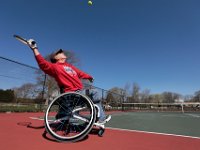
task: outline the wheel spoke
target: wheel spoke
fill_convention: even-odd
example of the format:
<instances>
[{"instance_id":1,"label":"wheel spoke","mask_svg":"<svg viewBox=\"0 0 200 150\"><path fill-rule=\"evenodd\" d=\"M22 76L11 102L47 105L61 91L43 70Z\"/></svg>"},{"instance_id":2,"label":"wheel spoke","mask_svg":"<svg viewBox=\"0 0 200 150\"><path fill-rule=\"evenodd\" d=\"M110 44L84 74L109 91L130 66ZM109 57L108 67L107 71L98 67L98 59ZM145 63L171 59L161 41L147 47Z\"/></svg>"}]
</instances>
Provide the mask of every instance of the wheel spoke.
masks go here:
<instances>
[{"instance_id":1,"label":"wheel spoke","mask_svg":"<svg viewBox=\"0 0 200 150\"><path fill-rule=\"evenodd\" d=\"M58 141L77 141L81 139L88 134L90 130L91 130L95 120L96 112L94 108L93 104L90 99L81 94L71 92L73 93L66 93L61 95L53 100L51 104L48 106L47 111L45 114L45 124L47 132Z\"/></svg>"}]
</instances>

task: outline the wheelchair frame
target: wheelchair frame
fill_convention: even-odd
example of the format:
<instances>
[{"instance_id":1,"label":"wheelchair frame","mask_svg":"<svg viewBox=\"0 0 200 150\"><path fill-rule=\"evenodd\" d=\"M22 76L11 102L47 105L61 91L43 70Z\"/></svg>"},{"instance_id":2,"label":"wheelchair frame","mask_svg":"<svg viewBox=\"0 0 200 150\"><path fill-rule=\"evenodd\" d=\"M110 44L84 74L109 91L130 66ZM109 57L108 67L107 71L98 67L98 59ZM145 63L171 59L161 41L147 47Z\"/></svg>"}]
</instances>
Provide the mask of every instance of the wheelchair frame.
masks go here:
<instances>
[{"instance_id":1,"label":"wheelchair frame","mask_svg":"<svg viewBox=\"0 0 200 150\"><path fill-rule=\"evenodd\" d=\"M54 138L58 141L65 142L75 142L81 140L87 135L88 135L94 126L99 127L98 132L98 136L102 136L105 130L105 128L104 124L101 124L97 122L100 115L99 111L99 107L88 97L86 95L75 92L68 92L60 95L53 100L49 105L45 113L45 119L44 117L46 131Z\"/></svg>"}]
</instances>

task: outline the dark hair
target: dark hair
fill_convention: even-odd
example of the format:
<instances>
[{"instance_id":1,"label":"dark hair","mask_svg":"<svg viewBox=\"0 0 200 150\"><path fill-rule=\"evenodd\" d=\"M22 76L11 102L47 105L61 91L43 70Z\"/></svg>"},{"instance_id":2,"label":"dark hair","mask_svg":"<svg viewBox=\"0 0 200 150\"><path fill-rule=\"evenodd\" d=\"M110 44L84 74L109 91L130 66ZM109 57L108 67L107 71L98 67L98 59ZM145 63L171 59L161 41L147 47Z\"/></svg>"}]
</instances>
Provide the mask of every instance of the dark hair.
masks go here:
<instances>
[{"instance_id":1,"label":"dark hair","mask_svg":"<svg viewBox=\"0 0 200 150\"><path fill-rule=\"evenodd\" d=\"M56 55L60 53L61 53L65 52L61 49L59 49L55 51L50 55L50 60L52 63L56 63L57 61L55 58Z\"/></svg>"}]
</instances>

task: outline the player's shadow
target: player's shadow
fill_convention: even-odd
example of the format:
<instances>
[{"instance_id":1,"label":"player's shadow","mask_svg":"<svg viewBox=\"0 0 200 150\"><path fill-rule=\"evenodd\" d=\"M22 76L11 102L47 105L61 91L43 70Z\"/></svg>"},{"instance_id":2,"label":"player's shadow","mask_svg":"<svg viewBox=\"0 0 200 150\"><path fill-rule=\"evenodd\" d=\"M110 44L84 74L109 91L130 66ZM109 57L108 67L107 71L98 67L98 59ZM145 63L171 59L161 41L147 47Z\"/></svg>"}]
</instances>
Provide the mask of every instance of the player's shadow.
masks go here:
<instances>
[{"instance_id":1,"label":"player's shadow","mask_svg":"<svg viewBox=\"0 0 200 150\"><path fill-rule=\"evenodd\" d=\"M74 142L68 142L58 141L49 136L48 132L45 130L42 135L44 139L45 138L47 140L54 142L60 143L58 142L62 143L60 142L65 143L72 143ZM80 142L82 142L88 139L89 137L87 134L84 138L74 143Z\"/></svg>"},{"instance_id":2,"label":"player's shadow","mask_svg":"<svg viewBox=\"0 0 200 150\"><path fill-rule=\"evenodd\" d=\"M36 126L32 125L32 123L30 122L18 122L17 125L24 126L28 128L35 129L44 129L44 132L42 133L42 137L47 140L54 142L57 142L58 143L63 141L58 141L51 137L45 129L45 126L44 125ZM88 139L89 137L87 134L84 138L76 142L83 142L83 141Z\"/></svg>"}]
</instances>

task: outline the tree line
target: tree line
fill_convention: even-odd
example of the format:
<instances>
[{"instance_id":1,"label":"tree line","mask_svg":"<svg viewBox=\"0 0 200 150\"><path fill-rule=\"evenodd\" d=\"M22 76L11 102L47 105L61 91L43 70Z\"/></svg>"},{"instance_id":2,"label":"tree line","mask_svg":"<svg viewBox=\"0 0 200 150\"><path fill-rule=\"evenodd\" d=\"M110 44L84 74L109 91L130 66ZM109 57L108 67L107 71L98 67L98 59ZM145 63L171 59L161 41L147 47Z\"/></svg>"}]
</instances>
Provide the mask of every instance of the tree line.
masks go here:
<instances>
[{"instance_id":1,"label":"tree line","mask_svg":"<svg viewBox=\"0 0 200 150\"><path fill-rule=\"evenodd\" d=\"M26 83L19 87L17 87L10 89L5 89L7 90L0 89L0 102L7 103L42 103L44 101L42 97L42 94L40 86L38 84Z\"/></svg>"},{"instance_id":2,"label":"tree line","mask_svg":"<svg viewBox=\"0 0 200 150\"><path fill-rule=\"evenodd\" d=\"M191 95L188 95L184 96L178 93L176 93L168 91L162 93L156 94L152 94L150 93L150 89L147 89L141 90L140 86L136 83L133 83L132 86L130 84L126 84L124 88L116 87L109 89L106 93L104 97L99 96L99 98L104 100L104 102L108 104L117 105L124 102L133 103L171 103L183 101L194 102L200 102L200 90L193 93L195 94ZM21 87L17 87L10 89L4 90L0 89L0 102L27 102L25 103L34 102L40 103L44 102L44 98L49 99L57 88L58 91L58 87L54 79L49 76L44 76L44 73L40 70L35 72L37 75L37 82L35 83L26 83L20 86ZM79 60L76 56L74 52L70 51L65 51L65 53L68 57L67 61L72 64L76 66L79 66ZM48 61L50 58L50 54L45 57ZM102 89L99 94L100 96L102 92L103 90L104 92L106 91Z\"/></svg>"},{"instance_id":3,"label":"tree line","mask_svg":"<svg viewBox=\"0 0 200 150\"><path fill-rule=\"evenodd\" d=\"M106 100L107 103L117 105L117 103L166 103L185 102L200 102L200 90L193 93L195 94L191 95L182 95L178 93L168 91L161 93L156 94L152 94L150 93L150 89L147 89L141 90L140 86L136 83L133 83L132 87L129 85L125 85L125 87L123 88L115 87L109 90ZM116 93L117 95L121 95L121 96L120 100L118 97L118 99L112 94L111 93ZM110 95L109 93L110 92Z\"/></svg>"},{"instance_id":4,"label":"tree line","mask_svg":"<svg viewBox=\"0 0 200 150\"><path fill-rule=\"evenodd\" d=\"M98 91L99 96L100 94L99 99L103 99L105 103L112 105L119 105L122 103L164 103L187 102L200 102L200 90L193 93L195 94L191 95L186 95L184 96L178 93L176 93L168 91L162 93L156 94L152 94L150 93L150 89L147 89L141 90L140 86L136 83L133 83L132 89L130 86L125 86L125 88L114 87L105 92L106 91L102 89ZM43 90L42 84L44 83L40 82L36 83L37 84L29 83L23 84L22 86L9 89L6 90L0 89L0 102L5 102L5 103L9 102L24 103L42 103L46 100L43 99L48 99L53 91L55 90L59 91L59 90L54 80L49 77L47 77L47 82L45 87ZM102 93L103 91L104 93L105 97L101 97Z\"/></svg>"}]
</instances>

